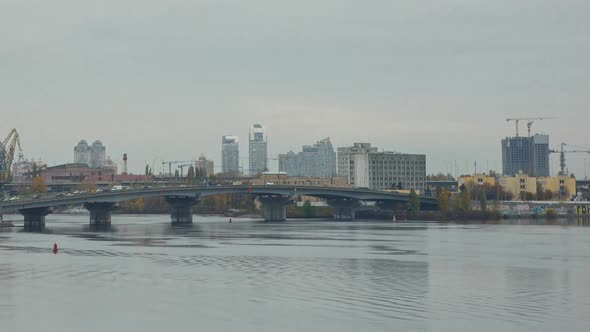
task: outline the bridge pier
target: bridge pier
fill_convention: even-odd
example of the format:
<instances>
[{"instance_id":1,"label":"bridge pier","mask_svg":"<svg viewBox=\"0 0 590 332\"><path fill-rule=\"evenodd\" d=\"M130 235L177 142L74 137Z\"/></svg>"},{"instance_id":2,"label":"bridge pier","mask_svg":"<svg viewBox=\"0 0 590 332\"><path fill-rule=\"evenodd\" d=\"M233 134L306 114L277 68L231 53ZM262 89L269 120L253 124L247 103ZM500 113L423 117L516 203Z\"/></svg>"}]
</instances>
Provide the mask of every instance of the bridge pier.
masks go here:
<instances>
[{"instance_id":1,"label":"bridge pier","mask_svg":"<svg viewBox=\"0 0 590 332\"><path fill-rule=\"evenodd\" d=\"M286 207L288 203L293 199L287 196L259 196L258 200L263 204L265 221L286 221Z\"/></svg>"},{"instance_id":2,"label":"bridge pier","mask_svg":"<svg viewBox=\"0 0 590 332\"><path fill-rule=\"evenodd\" d=\"M118 203L106 202L87 202L82 205L86 209L90 212L90 225L98 225L96 226L111 225L111 212L120 206Z\"/></svg>"},{"instance_id":3,"label":"bridge pier","mask_svg":"<svg viewBox=\"0 0 590 332\"><path fill-rule=\"evenodd\" d=\"M328 199L327 201L328 205L334 210L333 219L338 220L346 220L350 221L355 220L356 214L356 210L360 205L359 200L350 198L339 198L335 199Z\"/></svg>"},{"instance_id":4,"label":"bridge pier","mask_svg":"<svg viewBox=\"0 0 590 332\"><path fill-rule=\"evenodd\" d=\"M168 204L171 205L171 224L189 224L193 222L193 218L192 207L199 202L198 197L184 196L166 196L165 199Z\"/></svg>"},{"instance_id":5,"label":"bridge pier","mask_svg":"<svg viewBox=\"0 0 590 332\"><path fill-rule=\"evenodd\" d=\"M45 217L53 211L53 208L45 207L35 208L23 209L17 210L24 216L24 227L26 230L39 229L43 229L45 226Z\"/></svg>"}]
</instances>

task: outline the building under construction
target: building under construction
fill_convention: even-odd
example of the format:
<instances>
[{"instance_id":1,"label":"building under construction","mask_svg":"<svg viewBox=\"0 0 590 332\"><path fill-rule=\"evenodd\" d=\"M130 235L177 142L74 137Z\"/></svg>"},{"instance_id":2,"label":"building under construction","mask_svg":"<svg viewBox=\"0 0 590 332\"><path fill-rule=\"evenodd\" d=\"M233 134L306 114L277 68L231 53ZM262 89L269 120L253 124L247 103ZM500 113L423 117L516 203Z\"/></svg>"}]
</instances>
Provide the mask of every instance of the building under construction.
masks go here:
<instances>
[{"instance_id":1,"label":"building under construction","mask_svg":"<svg viewBox=\"0 0 590 332\"><path fill-rule=\"evenodd\" d=\"M523 173L532 176L543 177L550 176L550 165L549 156L550 152L549 145L549 136L536 134L531 137L531 128L535 121L550 119L550 117L530 117L526 118L510 118L505 121L514 121L516 136L503 139L501 143L502 147L502 173L506 176L514 176L522 172ZM528 137L523 137L519 135L519 121L526 121L528 132Z\"/></svg>"},{"instance_id":2,"label":"building under construction","mask_svg":"<svg viewBox=\"0 0 590 332\"><path fill-rule=\"evenodd\" d=\"M529 137L508 137L502 140L502 164L503 175L508 176L513 176L519 173L520 171L531 176L550 176L549 145L549 135L534 135Z\"/></svg>"}]
</instances>

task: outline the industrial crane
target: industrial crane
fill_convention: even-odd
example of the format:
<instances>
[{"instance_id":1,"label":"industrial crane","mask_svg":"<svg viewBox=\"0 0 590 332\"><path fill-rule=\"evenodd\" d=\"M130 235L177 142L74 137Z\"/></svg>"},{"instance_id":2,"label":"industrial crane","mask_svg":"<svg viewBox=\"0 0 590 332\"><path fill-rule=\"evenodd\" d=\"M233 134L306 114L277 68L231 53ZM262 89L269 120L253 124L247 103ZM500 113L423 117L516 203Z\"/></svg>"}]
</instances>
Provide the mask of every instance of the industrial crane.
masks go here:
<instances>
[{"instance_id":1,"label":"industrial crane","mask_svg":"<svg viewBox=\"0 0 590 332\"><path fill-rule=\"evenodd\" d=\"M525 121L529 121L527 122L528 134L530 138L530 134L532 125L535 121L536 120L540 120L553 119L553 117L526 117L524 118L509 118L505 120L508 121L515 121L516 135L516 137L519 137L519 123L521 120Z\"/></svg>"},{"instance_id":2,"label":"industrial crane","mask_svg":"<svg viewBox=\"0 0 590 332\"><path fill-rule=\"evenodd\" d=\"M552 153L560 153L560 170L559 175L565 175L569 172L566 171L566 166L565 153L590 153L590 150L571 150L567 151L563 148L568 144L564 143L560 143L560 148L559 150L555 149L550 150L549 152Z\"/></svg>"},{"instance_id":3,"label":"industrial crane","mask_svg":"<svg viewBox=\"0 0 590 332\"><path fill-rule=\"evenodd\" d=\"M0 142L0 182L6 182L10 179L11 171L11 166L14 159L14 154L17 147L19 152L18 156L18 160L21 161L23 157L23 155L18 132L13 128L6 139L2 142Z\"/></svg>"},{"instance_id":4,"label":"industrial crane","mask_svg":"<svg viewBox=\"0 0 590 332\"><path fill-rule=\"evenodd\" d=\"M193 163L194 165L195 161L193 160L188 160L183 161L162 161L162 173L164 173L164 166L168 163L169 171L168 175L172 175L172 165L187 163Z\"/></svg>"}]
</instances>

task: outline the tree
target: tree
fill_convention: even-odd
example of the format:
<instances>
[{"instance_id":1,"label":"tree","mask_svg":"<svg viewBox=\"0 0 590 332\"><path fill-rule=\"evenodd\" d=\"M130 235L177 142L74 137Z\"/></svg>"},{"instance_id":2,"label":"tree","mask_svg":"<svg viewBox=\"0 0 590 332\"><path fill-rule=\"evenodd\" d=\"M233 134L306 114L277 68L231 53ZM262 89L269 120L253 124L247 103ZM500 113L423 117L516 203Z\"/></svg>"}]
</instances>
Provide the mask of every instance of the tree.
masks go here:
<instances>
[{"instance_id":1,"label":"tree","mask_svg":"<svg viewBox=\"0 0 590 332\"><path fill-rule=\"evenodd\" d=\"M469 188L463 184L460 188L460 192L455 198L455 208L458 214L462 216L464 216L469 212L471 211L471 194Z\"/></svg>"},{"instance_id":2,"label":"tree","mask_svg":"<svg viewBox=\"0 0 590 332\"><path fill-rule=\"evenodd\" d=\"M305 218L311 218L313 215L313 209L310 201L306 199L303 205L303 213Z\"/></svg>"},{"instance_id":3,"label":"tree","mask_svg":"<svg viewBox=\"0 0 590 332\"><path fill-rule=\"evenodd\" d=\"M548 201L553 200L554 195L553 193L550 189L546 189L544 192L543 196L543 200L544 200Z\"/></svg>"},{"instance_id":4,"label":"tree","mask_svg":"<svg viewBox=\"0 0 590 332\"><path fill-rule=\"evenodd\" d=\"M485 194L482 194L480 197L480 211L484 213L488 212L487 211L487 198Z\"/></svg>"},{"instance_id":5,"label":"tree","mask_svg":"<svg viewBox=\"0 0 590 332\"><path fill-rule=\"evenodd\" d=\"M415 219L418 215L420 211L420 201L418 196L414 189L411 189L410 192L409 196L410 210L410 216Z\"/></svg>"},{"instance_id":6,"label":"tree","mask_svg":"<svg viewBox=\"0 0 590 332\"><path fill-rule=\"evenodd\" d=\"M32 187L31 189L33 193L46 193L47 191L47 187L45 182L45 178L41 176L35 176L37 177L33 178Z\"/></svg>"},{"instance_id":7,"label":"tree","mask_svg":"<svg viewBox=\"0 0 590 332\"><path fill-rule=\"evenodd\" d=\"M95 183L87 181L80 183L80 190L82 190L88 192L93 192L98 189L98 187Z\"/></svg>"},{"instance_id":8,"label":"tree","mask_svg":"<svg viewBox=\"0 0 590 332\"><path fill-rule=\"evenodd\" d=\"M187 181L189 184L193 184L195 180L195 170L194 166L191 165L188 169L187 174Z\"/></svg>"},{"instance_id":9,"label":"tree","mask_svg":"<svg viewBox=\"0 0 590 332\"><path fill-rule=\"evenodd\" d=\"M544 193L543 188L540 182L537 182L536 196L536 200L543 200L544 196Z\"/></svg>"},{"instance_id":10,"label":"tree","mask_svg":"<svg viewBox=\"0 0 590 332\"><path fill-rule=\"evenodd\" d=\"M145 167L145 174L146 176L150 175L151 171L150 172L150 168L148 164L146 164Z\"/></svg>"},{"instance_id":11,"label":"tree","mask_svg":"<svg viewBox=\"0 0 590 332\"><path fill-rule=\"evenodd\" d=\"M440 210L443 216L444 217L448 215L449 211L449 194L447 190L440 187L437 187L436 194L437 201L439 210Z\"/></svg>"}]
</instances>

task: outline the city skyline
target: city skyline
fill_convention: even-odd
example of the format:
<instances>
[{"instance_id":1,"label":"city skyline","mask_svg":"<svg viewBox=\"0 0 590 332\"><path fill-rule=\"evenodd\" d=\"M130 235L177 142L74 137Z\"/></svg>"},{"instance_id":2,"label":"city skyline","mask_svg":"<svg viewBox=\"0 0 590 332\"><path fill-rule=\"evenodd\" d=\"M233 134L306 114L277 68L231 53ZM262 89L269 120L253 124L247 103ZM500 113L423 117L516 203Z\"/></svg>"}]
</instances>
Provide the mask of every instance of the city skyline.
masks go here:
<instances>
[{"instance_id":1,"label":"city skyline","mask_svg":"<svg viewBox=\"0 0 590 332\"><path fill-rule=\"evenodd\" d=\"M514 135L514 127L504 119L525 116L552 116L557 118L534 123L533 132L550 134L553 148L562 142L587 148L590 99L587 57L590 53L590 24L584 15L590 8L588 1L523 1L468 2L456 0L420 2L409 1L387 2L372 0L352 4L334 13L335 1L301 1L287 5L263 0L254 5L236 1L229 4L233 10L204 1L130 5L108 0L99 5L53 1L50 16L45 6L8 5L0 14L2 67L0 107L7 116L0 125L0 133L8 133L11 128L18 128L27 158L41 158L51 166L71 159L71 142L81 137L95 137L109 147L111 157L118 162L124 152L129 154L129 170L138 173L155 159L176 160L205 154L220 164L219 136L228 133L247 138L247 124L260 120L270 131L269 156L275 157L317 138L331 136L335 147L368 141L383 149L428 155L428 172L472 173L476 160L479 169L490 168L501 171L500 139ZM568 168L580 178L584 176L586 155L568 155ZM558 167L558 155L551 155L552 174ZM131 10L135 15L112 15ZM240 154L246 156L245 143Z\"/></svg>"}]
</instances>

